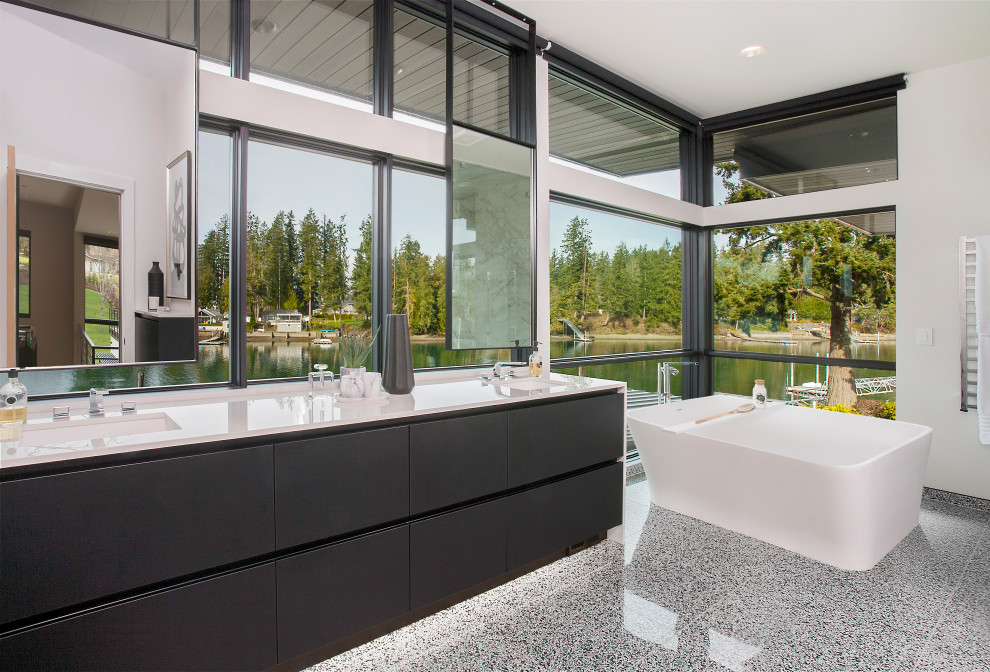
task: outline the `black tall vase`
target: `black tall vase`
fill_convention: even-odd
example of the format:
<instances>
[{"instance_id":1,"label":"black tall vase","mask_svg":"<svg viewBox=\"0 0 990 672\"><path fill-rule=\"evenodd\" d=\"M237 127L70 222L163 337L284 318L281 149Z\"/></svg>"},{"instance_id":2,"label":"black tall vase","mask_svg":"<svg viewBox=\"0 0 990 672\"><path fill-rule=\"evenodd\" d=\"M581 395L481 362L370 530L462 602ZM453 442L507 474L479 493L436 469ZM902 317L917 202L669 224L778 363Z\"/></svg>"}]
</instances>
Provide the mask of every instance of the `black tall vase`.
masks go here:
<instances>
[{"instance_id":1,"label":"black tall vase","mask_svg":"<svg viewBox=\"0 0 990 672\"><path fill-rule=\"evenodd\" d=\"M157 296L159 300L159 306L164 306L164 274L159 266L159 262L154 261L152 267L148 273L148 296L151 297Z\"/></svg>"},{"instance_id":2,"label":"black tall vase","mask_svg":"<svg viewBox=\"0 0 990 672\"><path fill-rule=\"evenodd\" d=\"M415 385L413 373L408 318L407 314L390 314L386 316L384 334L384 345L385 349L382 374L382 386L389 394L409 394Z\"/></svg>"}]
</instances>

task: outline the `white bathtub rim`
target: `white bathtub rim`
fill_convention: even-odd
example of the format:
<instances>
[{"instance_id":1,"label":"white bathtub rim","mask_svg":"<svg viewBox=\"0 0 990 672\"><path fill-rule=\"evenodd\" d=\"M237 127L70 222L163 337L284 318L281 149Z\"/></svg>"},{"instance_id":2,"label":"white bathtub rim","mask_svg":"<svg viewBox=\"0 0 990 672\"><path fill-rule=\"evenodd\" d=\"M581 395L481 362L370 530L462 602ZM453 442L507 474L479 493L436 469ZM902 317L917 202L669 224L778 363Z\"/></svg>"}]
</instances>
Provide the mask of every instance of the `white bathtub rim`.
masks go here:
<instances>
[{"instance_id":1,"label":"white bathtub rim","mask_svg":"<svg viewBox=\"0 0 990 672\"><path fill-rule=\"evenodd\" d=\"M903 427L916 429L917 433L895 444L882 452L876 453L858 462L847 464L831 464L804 459L791 455L762 449L757 446L747 445L740 446L724 438L702 436L696 433L694 428L687 428L678 432L666 432L673 438L683 433L737 448L756 451L766 454L772 454L788 461L800 463L810 463L820 467L835 470L851 470L861 468L884 458L893 452L902 448L916 440L933 434L932 428L921 424L863 416L855 417L871 421L897 423ZM665 431L665 426L640 418L657 407L651 406L632 410L627 412L627 421L634 436L634 442L636 432L633 426L640 423ZM739 414L719 419L729 422L739 417ZM697 429L704 430L707 423L697 424ZM784 403L771 408L785 408ZM710 395L710 397L719 396L734 396L732 395ZM643 450L644 446L638 446L639 451ZM683 402L672 402L672 404L678 404Z\"/></svg>"}]
</instances>

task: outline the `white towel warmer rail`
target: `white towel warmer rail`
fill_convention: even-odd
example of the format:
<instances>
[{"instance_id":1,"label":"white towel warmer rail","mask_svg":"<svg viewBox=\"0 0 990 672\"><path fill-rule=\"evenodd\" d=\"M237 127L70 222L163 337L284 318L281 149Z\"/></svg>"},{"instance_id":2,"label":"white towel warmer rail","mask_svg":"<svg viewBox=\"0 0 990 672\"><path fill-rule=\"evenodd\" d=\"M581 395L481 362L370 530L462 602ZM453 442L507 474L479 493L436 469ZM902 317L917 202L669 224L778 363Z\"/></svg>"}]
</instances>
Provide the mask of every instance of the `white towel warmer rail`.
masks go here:
<instances>
[{"instance_id":1,"label":"white towel warmer rail","mask_svg":"<svg viewBox=\"0 0 990 672\"><path fill-rule=\"evenodd\" d=\"M960 383L961 401L960 410L965 412L976 407L977 371L977 350L978 344L976 318L975 293L976 279L976 250L975 237L959 237L959 252L960 258L959 269L960 333Z\"/></svg>"}]
</instances>

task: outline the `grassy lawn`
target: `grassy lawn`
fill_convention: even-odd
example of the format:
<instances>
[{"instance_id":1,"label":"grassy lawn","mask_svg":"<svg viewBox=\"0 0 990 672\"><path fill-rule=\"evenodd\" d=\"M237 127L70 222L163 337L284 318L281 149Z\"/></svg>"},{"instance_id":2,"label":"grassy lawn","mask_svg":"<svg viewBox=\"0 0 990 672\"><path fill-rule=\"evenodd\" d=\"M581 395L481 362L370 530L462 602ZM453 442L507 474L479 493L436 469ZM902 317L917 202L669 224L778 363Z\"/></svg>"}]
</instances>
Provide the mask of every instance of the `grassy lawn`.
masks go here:
<instances>
[{"instance_id":1,"label":"grassy lawn","mask_svg":"<svg viewBox=\"0 0 990 672\"><path fill-rule=\"evenodd\" d=\"M30 307L28 303L29 299L29 285L19 284L18 309L19 312L30 312Z\"/></svg>"},{"instance_id":2,"label":"grassy lawn","mask_svg":"<svg viewBox=\"0 0 990 672\"><path fill-rule=\"evenodd\" d=\"M101 303L104 307L102 319L109 319L109 305L105 303L97 290L85 289L85 317L92 319L101 319ZM109 346L111 342L108 325L102 325L86 324L86 333L96 346Z\"/></svg>"}]
</instances>

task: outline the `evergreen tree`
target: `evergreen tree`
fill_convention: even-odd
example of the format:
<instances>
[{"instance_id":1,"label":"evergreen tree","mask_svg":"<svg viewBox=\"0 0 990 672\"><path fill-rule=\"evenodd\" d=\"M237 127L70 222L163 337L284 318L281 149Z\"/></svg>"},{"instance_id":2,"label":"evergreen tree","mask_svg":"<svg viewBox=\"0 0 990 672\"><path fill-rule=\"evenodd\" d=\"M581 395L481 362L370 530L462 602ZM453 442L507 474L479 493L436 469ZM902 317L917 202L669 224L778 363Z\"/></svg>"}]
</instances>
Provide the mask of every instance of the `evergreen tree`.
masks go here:
<instances>
[{"instance_id":1,"label":"evergreen tree","mask_svg":"<svg viewBox=\"0 0 990 672\"><path fill-rule=\"evenodd\" d=\"M351 275L351 291L355 309L357 313L366 319L370 319L372 307L371 303L372 297L372 238L371 219L370 215L362 221L359 229L361 238L359 246L354 250L355 254Z\"/></svg>"},{"instance_id":2,"label":"evergreen tree","mask_svg":"<svg viewBox=\"0 0 990 672\"><path fill-rule=\"evenodd\" d=\"M299 263L298 268L300 289L304 299L308 314L312 317L314 300L318 301L322 268L326 261L322 253L320 224L315 212L311 207L300 223L300 227L298 239L299 248Z\"/></svg>"}]
</instances>

